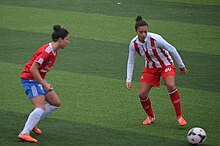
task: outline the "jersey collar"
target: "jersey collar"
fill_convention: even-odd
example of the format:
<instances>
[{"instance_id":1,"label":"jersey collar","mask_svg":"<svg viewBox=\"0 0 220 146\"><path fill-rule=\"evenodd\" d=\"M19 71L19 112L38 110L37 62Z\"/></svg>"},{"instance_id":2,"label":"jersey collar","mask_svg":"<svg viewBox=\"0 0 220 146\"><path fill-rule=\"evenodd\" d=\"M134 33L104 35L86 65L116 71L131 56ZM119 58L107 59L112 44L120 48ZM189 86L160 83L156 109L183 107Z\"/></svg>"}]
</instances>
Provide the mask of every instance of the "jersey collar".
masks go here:
<instances>
[{"instance_id":1,"label":"jersey collar","mask_svg":"<svg viewBox=\"0 0 220 146\"><path fill-rule=\"evenodd\" d=\"M145 42L144 43L139 40L138 37L138 35L136 41L136 42L141 45L144 45L146 42L148 38L148 34L145 39Z\"/></svg>"},{"instance_id":2,"label":"jersey collar","mask_svg":"<svg viewBox=\"0 0 220 146\"><path fill-rule=\"evenodd\" d=\"M52 50L53 55L54 55L55 57L56 53L53 48L52 45L52 43L49 43L49 45Z\"/></svg>"}]
</instances>

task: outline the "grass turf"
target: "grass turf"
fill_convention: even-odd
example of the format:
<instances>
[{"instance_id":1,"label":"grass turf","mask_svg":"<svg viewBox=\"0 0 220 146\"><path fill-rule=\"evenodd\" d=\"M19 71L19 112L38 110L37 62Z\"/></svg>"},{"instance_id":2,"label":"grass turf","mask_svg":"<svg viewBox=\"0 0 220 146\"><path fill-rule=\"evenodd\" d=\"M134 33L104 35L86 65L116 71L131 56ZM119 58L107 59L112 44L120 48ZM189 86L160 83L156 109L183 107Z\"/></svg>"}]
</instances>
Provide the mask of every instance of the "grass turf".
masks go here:
<instances>
[{"instance_id":1,"label":"grass turf","mask_svg":"<svg viewBox=\"0 0 220 146\"><path fill-rule=\"evenodd\" d=\"M160 1L151 2L141 1L135 3L131 1L122 1L122 5L117 5L115 1L64 1L57 11L58 1L51 3L41 1L31 2L23 0L18 1L0 1L1 16L0 23L1 42L0 47L0 80L2 85L0 98L1 106L0 110L1 116L1 131L5 134L0 137L0 145L16 145L20 144L16 138L19 131L22 127L32 107L22 89L19 78L24 65L39 46L50 41L50 34L53 24L61 24L69 29L71 33L71 45L60 53L53 71L48 74L48 81L53 84L62 101L62 107L51 116L40 123L44 136L33 136L40 140L39 145L156 145L188 145L186 134L190 128L198 126L204 128L208 136L206 145L219 145L219 126L218 122L220 118L218 114L219 92L219 50L218 41L220 37L219 19L213 16L219 16L219 5L217 1L187 1L182 2ZM150 25L150 30L160 34L175 46L176 46L190 71L190 74L186 77L177 74L176 83L182 97L183 111L189 126L180 129L176 124L172 106L164 86L159 89L153 89L151 93L152 100L157 119L154 125L145 128L141 123L146 116L141 107L137 97L139 75L143 68L143 60L137 57L134 80L133 90L129 92L123 87L126 74L127 47L130 40L134 35L133 29L134 19L137 13L145 17ZM20 145L29 145L27 142ZM143 7L147 9L142 12Z\"/></svg>"}]
</instances>

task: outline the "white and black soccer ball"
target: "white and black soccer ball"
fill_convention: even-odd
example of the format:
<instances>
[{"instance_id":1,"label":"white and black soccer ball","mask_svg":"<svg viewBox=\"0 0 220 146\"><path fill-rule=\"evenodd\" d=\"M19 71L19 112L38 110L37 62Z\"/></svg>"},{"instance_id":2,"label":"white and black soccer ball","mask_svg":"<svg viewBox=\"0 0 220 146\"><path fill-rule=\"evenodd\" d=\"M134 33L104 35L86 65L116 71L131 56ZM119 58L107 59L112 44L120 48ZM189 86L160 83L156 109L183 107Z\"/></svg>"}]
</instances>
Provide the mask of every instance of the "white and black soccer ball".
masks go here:
<instances>
[{"instance_id":1,"label":"white and black soccer ball","mask_svg":"<svg viewBox=\"0 0 220 146\"><path fill-rule=\"evenodd\" d=\"M187 135L187 137L188 141L192 144L199 145L203 144L206 140L206 136L207 138L205 131L201 128L196 127L191 129L190 129Z\"/></svg>"}]
</instances>

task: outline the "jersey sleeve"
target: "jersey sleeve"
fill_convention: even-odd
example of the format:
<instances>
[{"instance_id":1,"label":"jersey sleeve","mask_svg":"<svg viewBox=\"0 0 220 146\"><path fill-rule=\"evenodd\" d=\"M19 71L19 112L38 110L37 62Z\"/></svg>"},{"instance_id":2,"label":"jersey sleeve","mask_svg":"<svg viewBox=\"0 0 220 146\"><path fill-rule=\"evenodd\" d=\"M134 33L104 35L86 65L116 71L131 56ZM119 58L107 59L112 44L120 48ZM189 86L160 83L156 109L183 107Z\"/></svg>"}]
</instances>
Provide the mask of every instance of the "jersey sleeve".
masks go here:
<instances>
[{"instance_id":1,"label":"jersey sleeve","mask_svg":"<svg viewBox=\"0 0 220 146\"><path fill-rule=\"evenodd\" d=\"M129 52L127 64L127 77L126 82L131 82L132 80L133 73L135 60L136 54L136 53L133 43L131 42L129 46Z\"/></svg>"},{"instance_id":2,"label":"jersey sleeve","mask_svg":"<svg viewBox=\"0 0 220 146\"><path fill-rule=\"evenodd\" d=\"M171 53L172 57L173 56L179 67L180 68L186 67L185 66L179 54L174 46L173 46L161 37L159 37L156 42L158 47L160 47L166 50Z\"/></svg>"}]
</instances>

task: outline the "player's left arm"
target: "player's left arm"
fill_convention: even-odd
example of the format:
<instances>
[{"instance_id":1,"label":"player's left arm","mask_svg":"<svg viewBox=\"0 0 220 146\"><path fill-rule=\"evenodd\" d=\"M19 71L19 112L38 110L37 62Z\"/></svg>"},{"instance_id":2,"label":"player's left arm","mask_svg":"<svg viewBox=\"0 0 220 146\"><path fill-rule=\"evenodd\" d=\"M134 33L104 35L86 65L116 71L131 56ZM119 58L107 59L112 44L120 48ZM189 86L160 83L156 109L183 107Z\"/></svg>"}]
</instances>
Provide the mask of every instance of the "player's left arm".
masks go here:
<instances>
[{"instance_id":1,"label":"player's left arm","mask_svg":"<svg viewBox=\"0 0 220 146\"><path fill-rule=\"evenodd\" d=\"M175 47L173 46L161 37L159 37L161 38L157 40L157 45L162 48L170 52L172 56L173 56L179 67L181 74L185 75L186 73L187 75L188 71L183 62L182 59L179 54Z\"/></svg>"}]
</instances>

